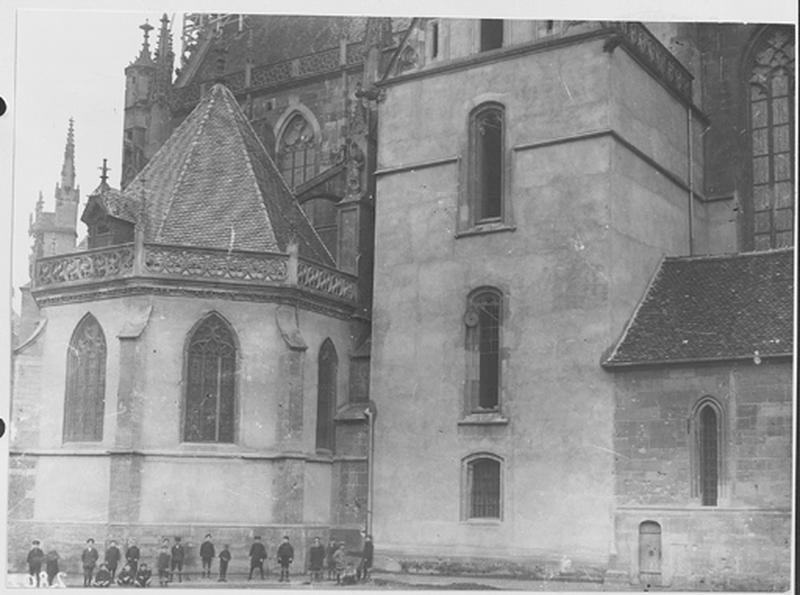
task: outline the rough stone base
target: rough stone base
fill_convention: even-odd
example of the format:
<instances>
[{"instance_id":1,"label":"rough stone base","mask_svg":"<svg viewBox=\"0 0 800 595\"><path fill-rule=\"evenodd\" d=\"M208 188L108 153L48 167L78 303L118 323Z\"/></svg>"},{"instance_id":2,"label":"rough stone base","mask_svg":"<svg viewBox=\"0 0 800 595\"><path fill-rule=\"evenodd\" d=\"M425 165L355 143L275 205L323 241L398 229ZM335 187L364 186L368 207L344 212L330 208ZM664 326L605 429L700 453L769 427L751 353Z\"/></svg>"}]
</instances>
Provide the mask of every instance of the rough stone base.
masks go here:
<instances>
[{"instance_id":1,"label":"rough stone base","mask_svg":"<svg viewBox=\"0 0 800 595\"><path fill-rule=\"evenodd\" d=\"M395 572L413 574L510 578L530 580L559 580L575 582L591 582L602 583L605 572L605 567L573 563L566 567L563 562L548 560L530 560L470 557L415 557L400 555L387 555L376 551L375 568L387 572Z\"/></svg>"}]
</instances>

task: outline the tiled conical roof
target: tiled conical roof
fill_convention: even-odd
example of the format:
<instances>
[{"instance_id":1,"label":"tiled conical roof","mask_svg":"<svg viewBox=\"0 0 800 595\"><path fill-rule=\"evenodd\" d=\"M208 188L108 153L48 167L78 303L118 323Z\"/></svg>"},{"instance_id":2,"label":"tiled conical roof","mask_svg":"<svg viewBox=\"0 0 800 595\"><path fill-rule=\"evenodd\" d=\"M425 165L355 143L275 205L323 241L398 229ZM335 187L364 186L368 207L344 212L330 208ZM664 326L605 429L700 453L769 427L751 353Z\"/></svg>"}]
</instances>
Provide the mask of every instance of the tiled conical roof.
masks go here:
<instances>
[{"instance_id":1,"label":"tiled conical roof","mask_svg":"<svg viewBox=\"0 0 800 595\"><path fill-rule=\"evenodd\" d=\"M139 225L144 225L145 241L165 244L235 250L284 252L291 241L296 240L301 255L327 265L333 265L333 259L304 214L231 93L224 85L216 84L123 192L127 200L139 206ZM146 203L142 217L142 199Z\"/></svg>"}]
</instances>

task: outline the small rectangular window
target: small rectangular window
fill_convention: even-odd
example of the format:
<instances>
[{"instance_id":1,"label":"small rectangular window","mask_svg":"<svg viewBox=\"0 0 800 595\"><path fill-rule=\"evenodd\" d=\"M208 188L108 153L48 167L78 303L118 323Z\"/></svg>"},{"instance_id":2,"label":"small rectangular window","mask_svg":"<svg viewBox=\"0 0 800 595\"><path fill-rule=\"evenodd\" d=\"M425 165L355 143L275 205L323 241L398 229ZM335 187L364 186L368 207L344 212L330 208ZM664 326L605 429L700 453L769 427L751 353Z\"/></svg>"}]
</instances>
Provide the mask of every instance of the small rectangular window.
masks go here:
<instances>
[{"instance_id":1,"label":"small rectangular window","mask_svg":"<svg viewBox=\"0 0 800 595\"><path fill-rule=\"evenodd\" d=\"M504 21L499 19L482 19L480 23L480 51L482 52L500 48L503 46L503 35Z\"/></svg>"}]
</instances>

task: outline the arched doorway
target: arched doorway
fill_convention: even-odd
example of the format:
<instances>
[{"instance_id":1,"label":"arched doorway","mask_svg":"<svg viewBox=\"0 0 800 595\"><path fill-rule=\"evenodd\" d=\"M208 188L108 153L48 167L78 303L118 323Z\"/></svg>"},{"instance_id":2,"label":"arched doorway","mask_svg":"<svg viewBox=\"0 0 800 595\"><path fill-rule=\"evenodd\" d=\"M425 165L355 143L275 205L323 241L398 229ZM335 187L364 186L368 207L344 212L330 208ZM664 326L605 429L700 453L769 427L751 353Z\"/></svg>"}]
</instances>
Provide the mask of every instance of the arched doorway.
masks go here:
<instances>
[{"instance_id":1,"label":"arched doorway","mask_svg":"<svg viewBox=\"0 0 800 595\"><path fill-rule=\"evenodd\" d=\"M639 527L639 579L641 584L646 587L657 586L661 584L661 564L662 556L661 527L658 522L650 521L643 521Z\"/></svg>"}]
</instances>

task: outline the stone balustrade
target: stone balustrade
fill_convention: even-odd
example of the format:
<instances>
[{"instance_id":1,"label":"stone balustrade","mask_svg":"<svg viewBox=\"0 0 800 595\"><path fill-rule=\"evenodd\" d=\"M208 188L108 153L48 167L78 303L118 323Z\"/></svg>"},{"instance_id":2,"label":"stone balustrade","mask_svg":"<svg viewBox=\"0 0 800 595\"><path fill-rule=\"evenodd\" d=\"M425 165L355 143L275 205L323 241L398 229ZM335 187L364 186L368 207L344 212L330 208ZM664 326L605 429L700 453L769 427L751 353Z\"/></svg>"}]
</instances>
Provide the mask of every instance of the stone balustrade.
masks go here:
<instances>
[{"instance_id":1,"label":"stone balustrade","mask_svg":"<svg viewBox=\"0 0 800 595\"><path fill-rule=\"evenodd\" d=\"M72 253L40 258L36 260L33 282L33 291L55 291L120 279L177 280L225 285L239 285L273 287L295 287L342 302L352 304L357 301L357 277L308 260L291 253L236 251L147 243L131 243Z\"/></svg>"}]
</instances>

